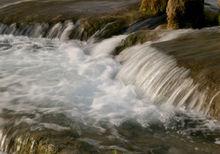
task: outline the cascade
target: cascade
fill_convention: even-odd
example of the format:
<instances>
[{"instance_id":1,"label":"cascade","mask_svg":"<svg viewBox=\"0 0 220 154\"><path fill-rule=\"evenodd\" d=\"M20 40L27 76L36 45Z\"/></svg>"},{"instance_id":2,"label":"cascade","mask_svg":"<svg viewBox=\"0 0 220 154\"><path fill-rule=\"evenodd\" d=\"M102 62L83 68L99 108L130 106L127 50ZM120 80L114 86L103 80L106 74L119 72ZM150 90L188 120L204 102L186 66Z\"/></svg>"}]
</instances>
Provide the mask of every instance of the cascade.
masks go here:
<instances>
[{"instance_id":1,"label":"cascade","mask_svg":"<svg viewBox=\"0 0 220 154\"><path fill-rule=\"evenodd\" d=\"M94 34L88 41L70 40L70 35L78 25L69 21L58 23L50 27L48 24L37 24L20 28L15 24L8 26L0 24L0 33L6 35L0 35L0 121L0 150L9 153L22 153L38 152L39 148L45 152L48 148L55 153L66 148L76 149L75 144L89 144L107 152L111 146L101 144L112 143L112 139L122 144L122 151L131 150L132 152L147 151L146 149L142 150L142 145L134 146L126 141L137 142L130 137L126 138L126 134L132 135L140 133L138 139L144 140L144 146L152 142L152 138L156 143L165 144L156 136L163 137L167 135L165 140L171 145L178 141L181 148L184 142L176 139L176 133L171 133L177 128L179 135L198 132L211 137L213 150L220 148L213 143L219 144L219 128L215 128L217 123L206 119L213 101L218 97L219 91L210 98L209 89L201 87L200 83L190 76L190 70L185 67L178 65L178 60L173 56L156 48L153 43L160 43L176 39L179 35L186 34L189 30L171 31L156 41L132 46L121 51L119 55L113 56L114 50L130 35L120 35L106 39L94 41L99 32L103 32L106 27ZM190 142L189 152L198 146L197 141L192 147ZM50 142L58 149L50 149ZM210 139L208 143L204 138L205 144L210 144ZM204 144L199 147L203 150ZM29 36L24 37L19 35Z\"/></svg>"},{"instance_id":2,"label":"cascade","mask_svg":"<svg viewBox=\"0 0 220 154\"><path fill-rule=\"evenodd\" d=\"M71 33L74 29L74 24L70 21L65 21L66 22L62 23L61 22L56 24L51 27L50 28L49 24L44 23L40 24L41 23L36 23L32 25L16 25L15 23L8 26L8 25L0 23L0 34L3 34L19 36L26 36L30 37L39 38L43 37L52 39L57 38L61 40L68 40Z\"/></svg>"},{"instance_id":3,"label":"cascade","mask_svg":"<svg viewBox=\"0 0 220 154\"><path fill-rule=\"evenodd\" d=\"M207 106L207 101L212 101L208 99L208 94L207 89L199 89L199 84L194 81L189 75L190 71L183 67L178 67L176 60L172 57L158 51L155 48L151 47L151 43L144 43L146 44L134 46L123 51L121 53L116 59L121 63L122 63L122 67L117 77L127 84L132 84L136 85L138 92L142 94L146 95L152 99L156 103L167 106L171 105L180 108L184 108L188 110L199 112L206 115L208 113L210 105Z\"/></svg>"}]
</instances>

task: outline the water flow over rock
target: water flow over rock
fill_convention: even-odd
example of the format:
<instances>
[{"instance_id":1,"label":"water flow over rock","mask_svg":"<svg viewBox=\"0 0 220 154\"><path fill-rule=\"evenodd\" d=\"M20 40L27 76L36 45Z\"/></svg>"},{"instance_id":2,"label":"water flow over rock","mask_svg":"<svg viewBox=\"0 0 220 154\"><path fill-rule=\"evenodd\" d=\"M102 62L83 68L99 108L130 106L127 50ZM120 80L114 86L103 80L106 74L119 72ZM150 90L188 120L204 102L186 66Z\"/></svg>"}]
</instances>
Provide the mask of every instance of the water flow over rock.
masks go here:
<instances>
[{"instance_id":1,"label":"water flow over rock","mask_svg":"<svg viewBox=\"0 0 220 154\"><path fill-rule=\"evenodd\" d=\"M209 105L205 107L204 106L208 100L209 102L208 95L206 89L199 89L199 85L195 83L193 79L189 75L189 70L178 66L176 60L172 57L158 51L155 48L151 47L151 43L145 43L145 44L132 47L124 50L117 58L123 65L117 77L122 80L128 84L135 84L138 92L143 94L149 97L156 103L158 103L166 107L175 106L178 108L182 108L193 111L200 112L206 115L209 110Z\"/></svg>"},{"instance_id":2,"label":"water flow over rock","mask_svg":"<svg viewBox=\"0 0 220 154\"><path fill-rule=\"evenodd\" d=\"M174 150L169 146L178 141L177 147L182 147L183 143L175 133L173 140L171 135L167 134L165 127L172 130L184 130L187 134L210 130L202 116L196 120L190 117L184 118L185 114L180 114L176 120L176 109L185 109L202 113L206 115L213 100L208 97L207 89L200 89L198 84L189 74L189 70L177 64L177 59L156 49L151 42L125 49L116 59L111 55L113 51L127 36L123 35L111 38L95 43L73 40L65 42L41 38L16 37L11 35L0 35L0 42L0 117L0 149L9 153L15 152L20 153L58 153L62 151L92 152L103 153L112 149L118 149L124 152L143 152L150 151L155 144L167 145L162 151ZM57 24L49 31L50 37L65 38L74 24L69 24L62 33L58 33L63 24ZM177 37L176 32L172 32L160 39L158 43L166 42ZM214 134L211 139L211 143L206 143L216 151L220 148L213 143L220 141ZM192 145L184 141L187 145L189 153L196 151ZM166 140L160 141L163 136L167 136ZM204 151L202 143L200 152ZM202 138L207 142L206 137L202 136ZM140 138L143 144L139 144ZM179 32L185 33L189 30Z\"/></svg>"},{"instance_id":3,"label":"water flow over rock","mask_svg":"<svg viewBox=\"0 0 220 154\"><path fill-rule=\"evenodd\" d=\"M0 22L0 34L3 34L19 36L26 36L30 37L39 38L44 37L52 39L56 38L62 40L68 40L72 31L73 31L75 27L73 23L70 21L66 21L63 23L58 23L52 26L48 25L50 24L42 23L43 24L38 23L30 25L19 25L15 24L15 23L10 25L2 24Z\"/></svg>"}]
</instances>

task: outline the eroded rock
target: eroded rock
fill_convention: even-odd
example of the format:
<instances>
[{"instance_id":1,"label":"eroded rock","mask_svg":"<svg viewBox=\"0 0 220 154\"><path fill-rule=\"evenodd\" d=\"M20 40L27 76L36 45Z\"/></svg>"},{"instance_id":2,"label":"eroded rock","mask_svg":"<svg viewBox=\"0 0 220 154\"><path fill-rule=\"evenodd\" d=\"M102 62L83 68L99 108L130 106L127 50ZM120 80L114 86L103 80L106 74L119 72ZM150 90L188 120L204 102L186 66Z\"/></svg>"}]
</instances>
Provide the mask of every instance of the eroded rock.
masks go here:
<instances>
[{"instance_id":1,"label":"eroded rock","mask_svg":"<svg viewBox=\"0 0 220 154\"><path fill-rule=\"evenodd\" d=\"M167 12L166 11L166 8L168 0L142 0L140 8L140 10L143 14L148 15L157 15L163 13Z\"/></svg>"},{"instance_id":2,"label":"eroded rock","mask_svg":"<svg viewBox=\"0 0 220 154\"><path fill-rule=\"evenodd\" d=\"M199 28L203 27L204 23L204 0L169 0L167 5L167 9L168 23L168 28L174 29L181 28L188 28L190 27L195 28Z\"/></svg>"}]
</instances>

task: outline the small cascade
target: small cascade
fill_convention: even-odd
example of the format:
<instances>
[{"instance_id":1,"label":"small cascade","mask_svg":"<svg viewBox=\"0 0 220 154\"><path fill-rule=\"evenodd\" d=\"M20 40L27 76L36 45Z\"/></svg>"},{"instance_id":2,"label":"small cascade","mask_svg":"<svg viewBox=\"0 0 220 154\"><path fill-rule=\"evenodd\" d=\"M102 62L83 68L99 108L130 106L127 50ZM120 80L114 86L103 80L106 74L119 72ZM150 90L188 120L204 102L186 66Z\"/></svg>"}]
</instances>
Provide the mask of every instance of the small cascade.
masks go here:
<instances>
[{"instance_id":1,"label":"small cascade","mask_svg":"<svg viewBox=\"0 0 220 154\"><path fill-rule=\"evenodd\" d=\"M38 23L31 25L19 25L15 24L15 23L8 26L8 25L0 23L0 34L10 35L21 36L25 36L37 38L41 38L43 37L52 39L57 38L61 40L68 40L71 33L74 29L75 26L74 25L71 21L66 21L63 23L60 22L52 26L49 26L49 24L43 23L42 24Z\"/></svg>"},{"instance_id":2,"label":"small cascade","mask_svg":"<svg viewBox=\"0 0 220 154\"><path fill-rule=\"evenodd\" d=\"M207 119L204 115L208 114L211 106L220 92L210 95L210 89L201 86L199 81L192 77L188 67L181 67L176 56L165 51L164 46L160 46L164 51L154 45L176 39L181 34L193 33L193 29L189 31L182 30L163 33L161 38L154 42L148 42L125 49L116 57L112 55L116 47L129 37L128 35L120 35L100 41L92 41L97 35L92 36L88 41L73 40L64 42L58 40L68 40L73 34L77 35L82 32L78 25L71 22L64 22L50 26L46 24L37 24L20 28L15 24L8 26L1 24L0 32L11 35L0 35L0 115L0 152L13 153L73 153L117 153L116 147L124 153L153 153L152 147L161 150L159 146L164 144L164 151L155 151L155 153L202 153L208 149L203 149L204 145L210 146L209 150L216 152L220 151L219 143L220 139L220 128L216 127L217 122ZM27 37L16 37L12 35L24 35L34 37L38 37L41 39L31 39ZM180 152L176 150L174 146L182 148ZM106 26L97 33L106 31ZM196 111L195 114L183 111ZM201 117L197 113L204 113ZM185 42L186 47L191 46ZM139 144L140 139L143 143ZM198 56L202 57L204 53ZM51 38L46 39L41 37Z\"/></svg>"},{"instance_id":3,"label":"small cascade","mask_svg":"<svg viewBox=\"0 0 220 154\"><path fill-rule=\"evenodd\" d=\"M209 100L208 95L208 89L199 89L199 84L195 83L193 79L189 75L190 71L185 68L178 66L176 60L172 57L158 51L155 48L151 47L151 43L145 43L145 44L132 47L124 50L117 58L123 65L117 77L122 80L127 84L135 84L138 92L145 95L149 97L156 103L160 103L166 106L176 106L177 108L181 108L202 113L206 115L209 110L210 105L205 106Z\"/></svg>"}]
</instances>

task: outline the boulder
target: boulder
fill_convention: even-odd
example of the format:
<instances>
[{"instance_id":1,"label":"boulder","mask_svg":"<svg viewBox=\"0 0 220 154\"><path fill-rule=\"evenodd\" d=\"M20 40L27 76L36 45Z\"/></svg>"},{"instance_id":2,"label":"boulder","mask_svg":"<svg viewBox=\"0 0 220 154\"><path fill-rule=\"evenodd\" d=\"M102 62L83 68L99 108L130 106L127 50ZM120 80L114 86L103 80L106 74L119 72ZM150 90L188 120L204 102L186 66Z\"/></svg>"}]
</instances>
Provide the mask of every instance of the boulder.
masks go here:
<instances>
[{"instance_id":1,"label":"boulder","mask_svg":"<svg viewBox=\"0 0 220 154\"><path fill-rule=\"evenodd\" d=\"M188 27L196 28L200 28L204 26L204 0L169 0L167 6L167 10L168 28L174 29L181 28L190 28Z\"/></svg>"},{"instance_id":2,"label":"boulder","mask_svg":"<svg viewBox=\"0 0 220 154\"><path fill-rule=\"evenodd\" d=\"M152 16L164 13L166 12L166 8L168 0L142 0L140 8L141 13L148 16Z\"/></svg>"}]
</instances>

